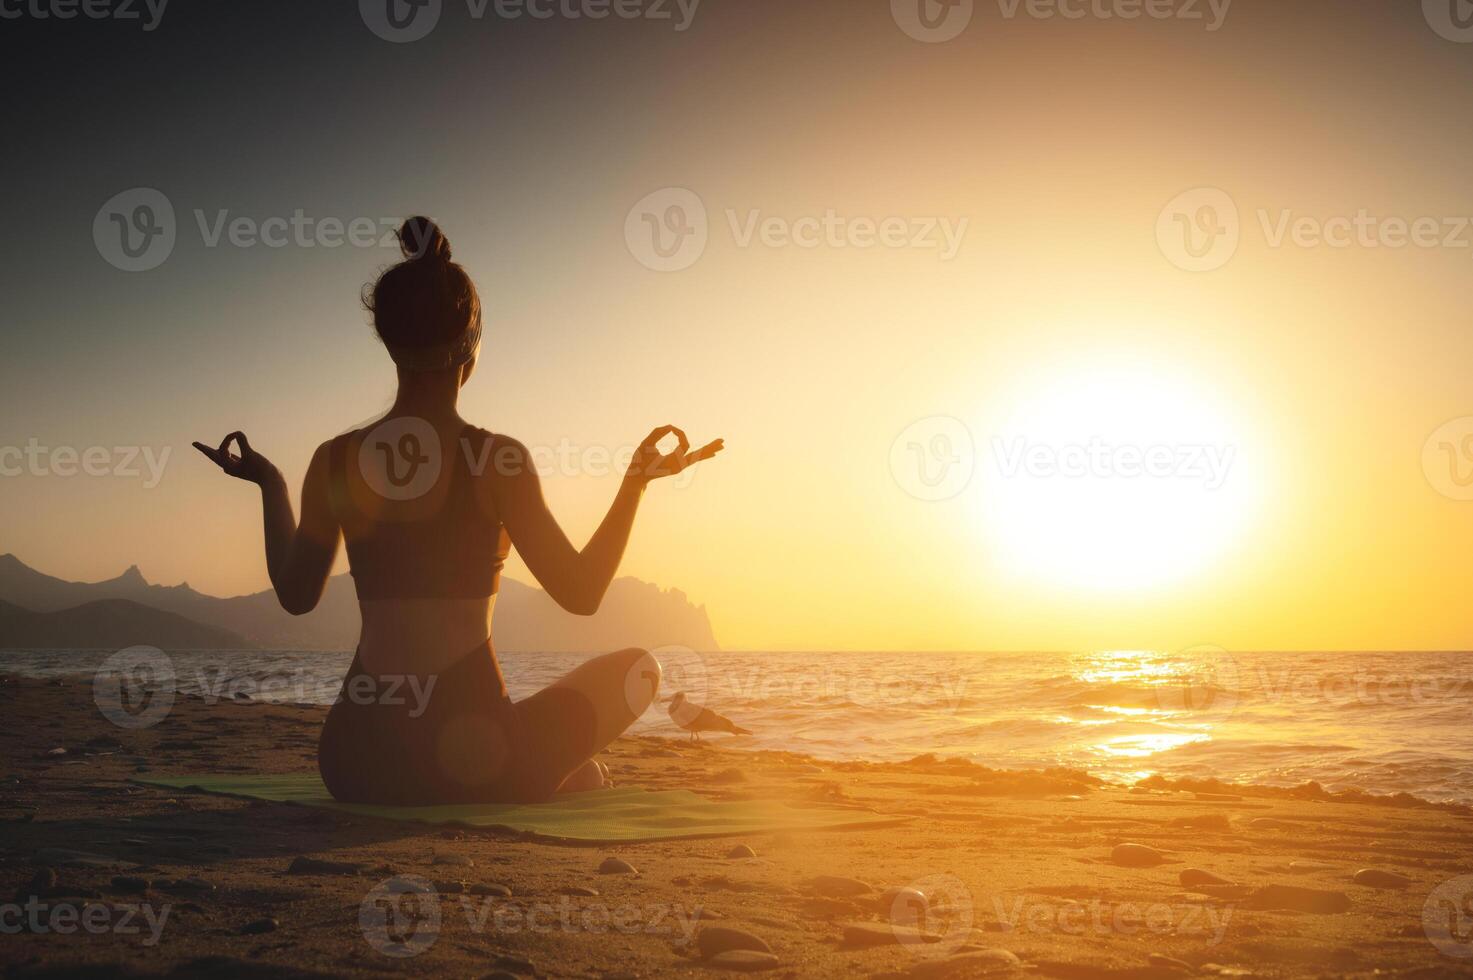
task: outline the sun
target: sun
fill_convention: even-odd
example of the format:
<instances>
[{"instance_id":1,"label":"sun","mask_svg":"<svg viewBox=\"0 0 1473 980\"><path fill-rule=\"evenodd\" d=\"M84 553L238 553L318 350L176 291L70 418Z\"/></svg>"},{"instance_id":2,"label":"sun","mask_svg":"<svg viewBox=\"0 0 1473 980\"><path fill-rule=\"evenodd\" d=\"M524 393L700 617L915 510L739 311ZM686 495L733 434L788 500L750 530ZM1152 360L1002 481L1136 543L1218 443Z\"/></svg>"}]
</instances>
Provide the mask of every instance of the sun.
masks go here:
<instances>
[{"instance_id":1,"label":"sun","mask_svg":"<svg viewBox=\"0 0 1473 980\"><path fill-rule=\"evenodd\" d=\"M1113 591L1149 589L1197 576L1242 538L1260 505L1262 478L1259 449L1231 407L1203 379L1162 364L1084 364L1043 374L1020 386L978 450L983 491L982 513L990 546L1004 573L1061 588Z\"/></svg>"}]
</instances>

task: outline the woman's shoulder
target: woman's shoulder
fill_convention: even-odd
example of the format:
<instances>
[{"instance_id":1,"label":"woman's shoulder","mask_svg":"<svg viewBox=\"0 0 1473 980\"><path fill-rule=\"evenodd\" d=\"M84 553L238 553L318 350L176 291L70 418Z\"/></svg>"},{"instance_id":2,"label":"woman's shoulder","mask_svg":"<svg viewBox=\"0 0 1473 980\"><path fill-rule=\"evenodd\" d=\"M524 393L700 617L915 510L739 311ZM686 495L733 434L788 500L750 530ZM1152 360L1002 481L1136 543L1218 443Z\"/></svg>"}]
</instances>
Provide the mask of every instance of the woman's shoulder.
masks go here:
<instances>
[{"instance_id":1,"label":"woman's shoulder","mask_svg":"<svg viewBox=\"0 0 1473 980\"><path fill-rule=\"evenodd\" d=\"M467 437L476 456L486 464L476 469L491 476L512 477L518 476L530 468L532 453L521 441L505 433L495 432L473 425L467 425Z\"/></svg>"}]
</instances>

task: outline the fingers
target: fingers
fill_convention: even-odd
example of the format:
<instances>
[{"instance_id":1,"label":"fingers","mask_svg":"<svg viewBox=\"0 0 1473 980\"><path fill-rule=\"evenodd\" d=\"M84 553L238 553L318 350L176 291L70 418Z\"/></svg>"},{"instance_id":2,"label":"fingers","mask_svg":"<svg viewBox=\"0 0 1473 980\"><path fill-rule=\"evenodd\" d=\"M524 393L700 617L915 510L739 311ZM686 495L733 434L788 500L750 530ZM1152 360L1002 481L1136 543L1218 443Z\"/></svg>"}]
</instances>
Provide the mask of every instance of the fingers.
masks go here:
<instances>
[{"instance_id":1,"label":"fingers","mask_svg":"<svg viewBox=\"0 0 1473 980\"><path fill-rule=\"evenodd\" d=\"M669 455L679 458L684 456L689 451L689 441L685 433L677 427L671 426L670 429L677 437L678 441L677 448Z\"/></svg>"},{"instance_id":2,"label":"fingers","mask_svg":"<svg viewBox=\"0 0 1473 980\"><path fill-rule=\"evenodd\" d=\"M693 463L708 459L714 456L724 448L724 439L717 439L687 455L687 463Z\"/></svg>"},{"instance_id":3,"label":"fingers","mask_svg":"<svg viewBox=\"0 0 1473 980\"><path fill-rule=\"evenodd\" d=\"M676 427L672 425L665 425L653 430L640 446L641 450L654 450L657 443L667 435L676 430Z\"/></svg>"},{"instance_id":4,"label":"fingers","mask_svg":"<svg viewBox=\"0 0 1473 980\"><path fill-rule=\"evenodd\" d=\"M251 450L249 443L244 433L240 431L234 431L225 437L221 445L222 452L226 451L226 448L231 441L236 442L240 450L241 459L250 454Z\"/></svg>"},{"instance_id":5,"label":"fingers","mask_svg":"<svg viewBox=\"0 0 1473 980\"><path fill-rule=\"evenodd\" d=\"M191 444L208 458L213 463L223 466L222 458L217 450L200 442L196 441Z\"/></svg>"}]
</instances>

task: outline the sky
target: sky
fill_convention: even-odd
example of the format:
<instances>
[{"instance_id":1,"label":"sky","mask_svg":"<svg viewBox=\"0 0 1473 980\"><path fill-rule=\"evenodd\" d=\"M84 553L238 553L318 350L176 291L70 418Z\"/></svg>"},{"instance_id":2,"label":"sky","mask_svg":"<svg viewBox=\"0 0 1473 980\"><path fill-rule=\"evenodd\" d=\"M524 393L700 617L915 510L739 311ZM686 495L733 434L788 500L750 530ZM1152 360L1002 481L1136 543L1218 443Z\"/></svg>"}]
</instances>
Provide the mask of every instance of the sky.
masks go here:
<instances>
[{"instance_id":1,"label":"sky","mask_svg":"<svg viewBox=\"0 0 1473 980\"><path fill-rule=\"evenodd\" d=\"M463 415L545 453L547 498L575 542L595 529L619 482L606 458L664 422L727 443L725 454L646 496L621 572L685 591L728 649L1461 649L1473 647L1473 381L1473 227L1472 35L1454 2L1024 0L814 0L443 1L414 9L391 1L105 4L70 19L56 0L0 0L6 197L4 358L0 358L0 550L66 579L104 579L136 563L150 580L229 595L266 588L257 493L223 477L188 446L239 428L298 485L317 444L384 411L395 376L360 304L360 289L397 256L385 233L409 213L436 217L480 291L487 318L481 366L461 397Z\"/></svg>"}]
</instances>

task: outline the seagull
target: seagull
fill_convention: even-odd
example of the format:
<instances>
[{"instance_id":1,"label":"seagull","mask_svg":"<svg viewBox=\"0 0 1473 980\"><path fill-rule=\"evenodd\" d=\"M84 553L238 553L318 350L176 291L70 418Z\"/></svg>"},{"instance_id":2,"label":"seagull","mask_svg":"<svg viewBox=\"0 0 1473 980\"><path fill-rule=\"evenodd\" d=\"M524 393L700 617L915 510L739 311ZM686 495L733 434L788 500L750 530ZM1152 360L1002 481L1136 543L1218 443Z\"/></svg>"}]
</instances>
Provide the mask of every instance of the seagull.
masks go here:
<instances>
[{"instance_id":1,"label":"seagull","mask_svg":"<svg viewBox=\"0 0 1473 980\"><path fill-rule=\"evenodd\" d=\"M713 711L690 702L684 692L677 692L671 700L668 712L673 722L679 727L690 732L692 741L698 741L701 732L712 731L728 732L734 735L751 735L750 731L738 726L729 719Z\"/></svg>"}]
</instances>

